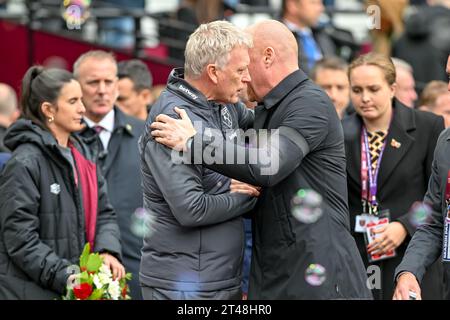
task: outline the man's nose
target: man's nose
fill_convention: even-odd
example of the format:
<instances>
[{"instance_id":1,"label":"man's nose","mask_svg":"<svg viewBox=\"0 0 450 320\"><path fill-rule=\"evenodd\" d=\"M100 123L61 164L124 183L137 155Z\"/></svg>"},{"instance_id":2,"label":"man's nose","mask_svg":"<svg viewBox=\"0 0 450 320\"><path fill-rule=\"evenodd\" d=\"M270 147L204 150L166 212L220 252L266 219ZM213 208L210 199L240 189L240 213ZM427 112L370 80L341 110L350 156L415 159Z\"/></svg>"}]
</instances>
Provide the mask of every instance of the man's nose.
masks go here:
<instances>
[{"instance_id":1,"label":"man's nose","mask_svg":"<svg viewBox=\"0 0 450 320\"><path fill-rule=\"evenodd\" d=\"M242 79L242 82L249 83L247 82L251 82L251 77L248 71L246 72L245 73Z\"/></svg>"},{"instance_id":2,"label":"man's nose","mask_svg":"<svg viewBox=\"0 0 450 320\"><path fill-rule=\"evenodd\" d=\"M101 81L102 82L99 82L98 90L100 93L104 93L106 90L106 86L105 82Z\"/></svg>"}]
</instances>

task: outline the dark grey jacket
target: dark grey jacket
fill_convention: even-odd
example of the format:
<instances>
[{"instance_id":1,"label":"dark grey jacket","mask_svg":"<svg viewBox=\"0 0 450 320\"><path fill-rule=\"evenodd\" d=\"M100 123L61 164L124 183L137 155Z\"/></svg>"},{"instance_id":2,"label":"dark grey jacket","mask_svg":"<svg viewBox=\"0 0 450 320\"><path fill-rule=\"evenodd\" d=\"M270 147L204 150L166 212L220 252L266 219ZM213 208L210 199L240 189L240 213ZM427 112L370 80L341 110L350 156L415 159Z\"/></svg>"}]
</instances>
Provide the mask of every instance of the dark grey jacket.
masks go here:
<instances>
[{"instance_id":1,"label":"dark grey jacket","mask_svg":"<svg viewBox=\"0 0 450 320\"><path fill-rule=\"evenodd\" d=\"M234 129L247 126L253 122L253 113L241 105L222 105L206 100L205 96L183 80L182 70L176 69L170 75L167 88L152 107L144 133L140 140L145 208L149 210L153 219L152 231L144 240L140 273L140 280L146 286L181 291L213 291L239 287L241 282L241 269L244 250L244 230L241 215L251 210L255 203L254 199L241 194L229 194L229 179L198 164L177 164L170 149L154 141L149 132L149 127L159 113L177 117L173 107L184 108L191 119L206 127L218 129L221 135L229 137Z\"/></svg>"},{"instance_id":2,"label":"dark grey jacket","mask_svg":"<svg viewBox=\"0 0 450 320\"><path fill-rule=\"evenodd\" d=\"M75 184L71 165L58 148L57 143L52 135L26 120L19 120L9 128L5 141L7 147L13 150L12 157L3 170L0 179L0 299L52 299L62 295L65 289L68 276L67 267L74 264L79 265L79 258L86 242L84 218L84 211L81 204L79 191ZM94 251L107 251L121 258L120 236L115 214L106 194L106 184L100 173L98 173L98 211ZM73 138L76 147L87 159L92 160L88 150L78 139ZM59 184L59 192L52 190L51 185Z\"/></svg>"},{"instance_id":3,"label":"dark grey jacket","mask_svg":"<svg viewBox=\"0 0 450 320\"><path fill-rule=\"evenodd\" d=\"M87 128L80 133L87 141L92 141L89 145L91 149L98 157L98 163L107 182L108 196L116 213L122 239L123 261L126 269L133 274L133 279L129 282L131 298L136 299L141 298L141 291L139 285L138 278L139 267L141 254L140 253L143 241L142 237L132 232L131 228L133 215L137 208L143 208L143 201L140 168L140 158L138 148L138 140L143 130L145 122L136 118L124 114L119 108L115 107L114 129L109 143L107 151L99 151L98 149L101 143L99 139L95 134L94 130Z\"/></svg>"},{"instance_id":4,"label":"dark grey jacket","mask_svg":"<svg viewBox=\"0 0 450 320\"><path fill-rule=\"evenodd\" d=\"M440 135L436 145L432 167L432 170L427 192L424 198L424 202L430 204L433 210L428 223L424 224L417 229L409 244L402 260L395 271L395 280L402 271L408 271L414 274L420 283L422 281L426 272L434 262L438 259L442 252L443 247L444 227L444 223L447 216L447 206L445 197L448 173L450 169L450 129L446 129ZM448 286L448 281L450 278L450 269L448 263L443 263L444 271L444 283ZM445 295L445 299L450 299L450 293L447 286Z\"/></svg>"},{"instance_id":5,"label":"dark grey jacket","mask_svg":"<svg viewBox=\"0 0 450 320\"><path fill-rule=\"evenodd\" d=\"M334 107L325 92L312 83L300 69L288 76L264 97L263 105L256 107L254 129L279 129L279 138L273 140L270 148L265 148L260 145L260 149L267 149L263 154L272 155L266 159L261 156L256 164L237 165L205 164L205 166L230 177L255 185L259 185L264 187L256 205L252 228L253 234L253 246L249 293L249 299L308 299L371 298L371 294L366 285L366 273L354 240L350 233L350 227L347 200L344 141L342 128ZM295 219L292 214L291 199L299 189L313 189L323 197L323 215L315 224L304 224ZM320 286L314 286L305 281L305 272L311 264L320 264L326 269L326 278ZM204 142L203 146L222 148L223 141ZM237 153L250 153L249 149L238 148ZM264 167L273 169L272 173L261 171Z\"/></svg>"}]
</instances>

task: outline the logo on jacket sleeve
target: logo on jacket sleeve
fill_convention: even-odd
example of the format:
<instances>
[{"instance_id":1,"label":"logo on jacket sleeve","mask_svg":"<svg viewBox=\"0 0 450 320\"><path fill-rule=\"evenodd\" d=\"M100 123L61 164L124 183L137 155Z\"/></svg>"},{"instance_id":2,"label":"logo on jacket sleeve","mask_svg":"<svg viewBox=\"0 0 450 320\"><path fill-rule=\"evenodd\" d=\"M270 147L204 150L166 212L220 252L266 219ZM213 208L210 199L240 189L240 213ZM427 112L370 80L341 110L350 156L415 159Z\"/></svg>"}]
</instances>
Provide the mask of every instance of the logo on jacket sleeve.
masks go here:
<instances>
[{"instance_id":1,"label":"logo on jacket sleeve","mask_svg":"<svg viewBox=\"0 0 450 320\"><path fill-rule=\"evenodd\" d=\"M50 192L56 195L58 195L60 193L61 189L60 190L60 185L56 183L55 183L51 185L50 186Z\"/></svg>"}]
</instances>

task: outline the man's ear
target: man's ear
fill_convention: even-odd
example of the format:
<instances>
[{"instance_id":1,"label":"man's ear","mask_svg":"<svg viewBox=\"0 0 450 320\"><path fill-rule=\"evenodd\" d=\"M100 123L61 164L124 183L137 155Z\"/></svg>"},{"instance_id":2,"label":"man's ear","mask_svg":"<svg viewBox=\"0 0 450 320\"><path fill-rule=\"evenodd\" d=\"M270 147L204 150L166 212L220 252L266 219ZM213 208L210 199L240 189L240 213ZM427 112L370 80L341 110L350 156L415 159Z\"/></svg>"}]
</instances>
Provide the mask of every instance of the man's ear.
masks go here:
<instances>
[{"instance_id":1,"label":"man's ear","mask_svg":"<svg viewBox=\"0 0 450 320\"><path fill-rule=\"evenodd\" d=\"M263 62L266 68L270 67L273 63L275 59L275 50L272 48L274 47L268 47L264 49L263 56Z\"/></svg>"},{"instance_id":2,"label":"man's ear","mask_svg":"<svg viewBox=\"0 0 450 320\"><path fill-rule=\"evenodd\" d=\"M218 72L218 70L215 64L208 64L206 68L206 71L208 76L211 80L213 83L217 85L218 81L217 70Z\"/></svg>"},{"instance_id":3,"label":"man's ear","mask_svg":"<svg viewBox=\"0 0 450 320\"><path fill-rule=\"evenodd\" d=\"M152 93L150 90L151 89L142 89L139 93L140 98L143 100L146 105L148 105L152 102L153 98Z\"/></svg>"}]
</instances>

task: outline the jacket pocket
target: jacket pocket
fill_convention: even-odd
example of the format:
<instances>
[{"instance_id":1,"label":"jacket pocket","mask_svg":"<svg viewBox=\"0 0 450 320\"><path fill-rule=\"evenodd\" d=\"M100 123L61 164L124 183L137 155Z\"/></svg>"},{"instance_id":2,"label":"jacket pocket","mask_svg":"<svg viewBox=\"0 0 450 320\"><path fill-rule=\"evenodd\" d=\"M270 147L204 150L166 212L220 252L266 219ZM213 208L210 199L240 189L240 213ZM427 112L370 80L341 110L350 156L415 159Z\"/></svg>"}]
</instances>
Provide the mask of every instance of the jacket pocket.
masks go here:
<instances>
[{"instance_id":1,"label":"jacket pocket","mask_svg":"<svg viewBox=\"0 0 450 320\"><path fill-rule=\"evenodd\" d=\"M286 206L284 199L282 194L273 197L273 206L278 227L282 240L289 246L296 242L296 237L293 229L291 220L292 218L290 211Z\"/></svg>"}]
</instances>

